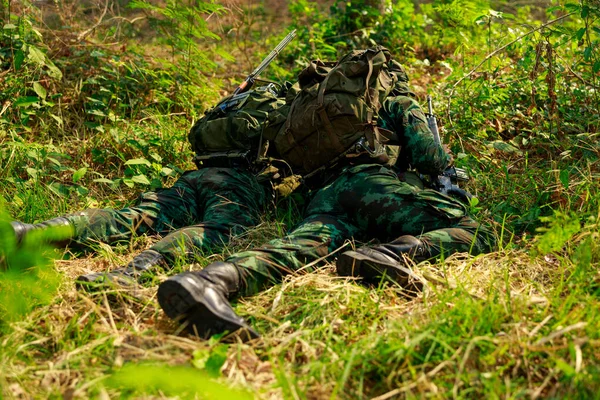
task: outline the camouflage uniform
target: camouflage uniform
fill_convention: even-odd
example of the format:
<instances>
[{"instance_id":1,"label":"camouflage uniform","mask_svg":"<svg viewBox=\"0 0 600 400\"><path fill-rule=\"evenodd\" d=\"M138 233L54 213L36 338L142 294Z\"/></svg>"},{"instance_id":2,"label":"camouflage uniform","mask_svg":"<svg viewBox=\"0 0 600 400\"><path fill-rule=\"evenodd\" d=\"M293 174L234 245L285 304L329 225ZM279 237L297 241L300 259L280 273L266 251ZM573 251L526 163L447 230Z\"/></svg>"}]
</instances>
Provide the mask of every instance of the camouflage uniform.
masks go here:
<instances>
[{"instance_id":1,"label":"camouflage uniform","mask_svg":"<svg viewBox=\"0 0 600 400\"><path fill-rule=\"evenodd\" d=\"M316 192L308 206L303 222L284 238L274 240L260 248L236 254L226 260L239 268L244 282L238 294L249 295L280 281L282 275L300 270L308 263L312 263L326 256L353 238L359 241L377 240L387 242L403 235L412 235L421 240L432 257L455 252L469 252L473 254L491 251L495 244L495 238L488 230L470 217L464 204L453 198L400 180L397 173L408 164L422 173L436 175L448 166L450 158L434 141L422 110L412 98L405 95L387 99L380 111L380 126L397 133L401 149L396 168L373 164L349 166L342 169L337 178Z\"/></svg>"},{"instance_id":2,"label":"camouflage uniform","mask_svg":"<svg viewBox=\"0 0 600 400\"><path fill-rule=\"evenodd\" d=\"M149 234L167 235L153 245L150 249L158 252L169 262L178 256L191 255L196 251L219 248L228 242L231 235L256 224L270 194L270 188L264 184L260 184L254 174L246 170L232 168L209 167L184 173L172 187L153 192L143 194L140 201L137 205L119 210L109 209L90 209L65 216L74 228L74 240L85 246L98 242L111 243L130 240L132 235Z\"/></svg>"},{"instance_id":3,"label":"camouflage uniform","mask_svg":"<svg viewBox=\"0 0 600 400\"><path fill-rule=\"evenodd\" d=\"M251 295L281 281L282 276L294 272L311 272L319 262L333 259L333 252L350 240L367 241L376 239L387 243L337 253L336 271L343 276L357 276L370 283L380 282L382 277L387 277L399 284L407 295L423 289L422 281L404 265L402 256L406 255L418 261L458 251L476 253L490 251L495 243L495 236L469 216L465 205L453 198L400 180L397 173L401 168L362 162L360 156L351 158L356 165L347 165L329 176L335 176L317 190L309 204L303 222L283 238L274 240L259 248L238 253L221 262L215 262L199 271L190 271L171 277L159 285L157 296L160 306L170 318L187 320L190 331L205 338L224 332L235 332L243 340L260 336L246 321L235 313L228 300L233 297ZM399 165L412 165L424 173L439 174L449 164L449 156L436 145L422 112L412 99L405 96L387 99L380 113L381 125L396 132L401 149Z\"/></svg>"}]
</instances>

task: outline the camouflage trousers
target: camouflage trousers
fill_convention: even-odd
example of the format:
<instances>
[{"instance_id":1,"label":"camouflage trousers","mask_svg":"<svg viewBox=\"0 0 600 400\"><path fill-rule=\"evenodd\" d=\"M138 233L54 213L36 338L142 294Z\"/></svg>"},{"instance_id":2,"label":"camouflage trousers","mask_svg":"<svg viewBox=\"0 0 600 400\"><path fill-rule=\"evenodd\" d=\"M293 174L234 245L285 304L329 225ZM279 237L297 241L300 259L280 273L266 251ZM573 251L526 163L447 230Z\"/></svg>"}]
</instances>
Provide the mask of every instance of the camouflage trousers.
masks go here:
<instances>
[{"instance_id":1,"label":"camouflage trousers","mask_svg":"<svg viewBox=\"0 0 600 400\"><path fill-rule=\"evenodd\" d=\"M317 192L309 204L304 220L284 238L274 240L259 248L236 254L226 260L241 268L244 282L239 295L251 295L280 281L283 275L298 271L308 272L318 266L319 262L333 259L332 253L351 239L365 242L375 239L382 242L388 242L402 235L412 235L423 241L433 257L456 252L467 252L474 254L491 251L495 245L495 236L488 230L469 216L464 205L458 201L432 190L424 190L400 180L392 169L378 165L362 165L345 169L337 179Z\"/></svg>"},{"instance_id":2,"label":"camouflage trousers","mask_svg":"<svg viewBox=\"0 0 600 400\"><path fill-rule=\"evenodd\" d=\"M65 216L74 226L74 240L87 248L95 242L111 243L130 240L133 235L148 234L157 234L165 236L150 248L160 253L170 262L180 256L189 256L198 252L219 248L229 242L230 236L258 223L260 215L264 208L270 192L266 185L259 184L254 175L246 170L210 167L184 173L172 187L154 192L144 193L137 205L119 210L109 209L90 209Z\"/></svg>"}]
</instances>

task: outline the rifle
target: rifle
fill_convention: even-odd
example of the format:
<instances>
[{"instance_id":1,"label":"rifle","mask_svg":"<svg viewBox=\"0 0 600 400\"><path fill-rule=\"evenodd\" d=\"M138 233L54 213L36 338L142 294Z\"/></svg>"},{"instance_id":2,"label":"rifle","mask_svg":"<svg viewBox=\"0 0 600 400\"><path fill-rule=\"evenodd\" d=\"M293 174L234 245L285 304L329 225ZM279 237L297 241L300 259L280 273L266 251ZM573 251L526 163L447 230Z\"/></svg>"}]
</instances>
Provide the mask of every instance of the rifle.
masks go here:
<instances>
[{"instance_id":1,"label":"rifle","mask_svg":"<svg viewBox=\"0 0 600 400\"><path fill-rule=\"evenodd\" d=\"M279 54L294 38L296 35L296 30L294 29L272 50L268 56L263 59L261 63L257 66L235 90L232 95L217 106L220 110L224 112L228 109L232 108L243 101L247 97L243 94L250 90L256 81L258 77Z\"/></svg>"},{"instance_id":2,"label":"rifle","mask_svg":"<svg viewBox=\"0 0 600 400\"><path fill-rule=\"evenodd\" d=\"M296 35L296 30L294 29L283 39L259 65L235 90L233 96L250 90L254 83L256 79L267 67L278 55L293 39Z\"/></svg>"},{"instance_id":3,"label":"rifle","mask_svg":"<svg viewBox=\"0 0 600 400\"><path fill-rule=\"evenodd\" d=\"M432 177L431 181L434 188L444 194L457 196L464 201L469 201L473 196L468 192L458 186L458 181L467 181L470 179L468 174L463 168L449 167L436 177ZM435 143L441 148L443 147L439 133L436 116L433 112L433 109L431 96L427 95L428 111L426 114L427 123L433 135Z\"/></svg>"}]
</instances>

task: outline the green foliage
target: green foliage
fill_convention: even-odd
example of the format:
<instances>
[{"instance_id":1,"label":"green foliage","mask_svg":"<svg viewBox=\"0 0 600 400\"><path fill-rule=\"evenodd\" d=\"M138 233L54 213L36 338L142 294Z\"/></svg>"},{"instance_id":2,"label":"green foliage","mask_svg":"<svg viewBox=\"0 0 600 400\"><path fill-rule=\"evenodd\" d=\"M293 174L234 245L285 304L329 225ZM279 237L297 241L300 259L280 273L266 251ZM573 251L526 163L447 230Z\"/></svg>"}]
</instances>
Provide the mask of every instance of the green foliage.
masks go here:
<instances>
[{"instance_id":1,"label":"green foliage","mask_svg":"<svg viewBox=\"0 0 600 400\"><path fill-rule=\"evenodd\" d=\"M225 344L219 344L215 339L210 339L209 342L210 347L208 349L202 348L197 349L193 353L192 365L199 370L204 370L211 377L217 377L221 375L221 369L226 362L229 346Z\"/></svg>"},{"instance_id":2,"label":"green foliage","mask_svg":"<svg viewBox=\"0 0 600 400\"><path fill-rule=\"evenodd\" d=\"M298 37L266 72L265 77L290 78L312 58L332 59L349 50L378 43L387 46L408 69L419 100L433 92L444 139L455 153L457 166L467 168L473 178L467 188L477 197L468 205L471 212L497 228L505 242L500 251L475 258L450 257L442 263L414 266L430 280L431 291L420 299L406 300L392 288L369 288L336 277L331 266L316 274L295 277L237 306L264 335L261 343L228 345L177 337L155 301L155 288L147 288L147 302L83 296L73 290L72 281L61 290L62 302L52 302L60 279L34 241L15 245L6 218L0 224L1 267L0 278L0 317L3 321L3 347L0 353L0 385L5 397L97 397L101 390L106 397L163 396L228 398L214 380L224 369L228 378L288 398L365 398L377 396L478 398L517 397L590 398L597 394L600 371L595 350L600 330L600 280L596 269L600 259L598 212L600 206L599 81L600 15L598 1L582 0L550 7L540 1L516 7L511 2L450 0L326 2L295 0L270 23L265 22L271 2L241 6L222 6L212 2L138 1L123 9L116 3L102 20L96 6L81 1L70 20L60 14L60 23L50 27L40 5L3 0L0 14L4 17L0 32L0 190L10 214L31 223L84 207L120 207L138 191L159 188L192 164L185 136L193 120L218 97L221 82L234 83L293 27L298 28ZM280 200L270 214L276 221L265 235L265 224L241 237L225 253L256 247L299 221L305 198L299 198ZM104 269L115 264L115 253L105 250L82 261L70 261L65 274ZM143 239L116 250L131 253L148 244ZM162 365L130 365L127 361L143 357ZM216 256L197 257L201 266L214 261ZM101 22L81 40L77 34ZM534 31L548 21L568 15L559 21ZM173 367L190 361L195 368ZM7 329L20 319L19 329ZM238 52L233 63L228 53ZM55 2L59 8L72 2Z\"/></svg>"},{"instance_id":3,"label":"green foliage","mask_svg":"<svg viewBox=\"0 0 600 400\"><path fill-rule=\"evenodd\" d=\"M9 328L10 323L20 321L35 308L50 303L56 295L57 288L61 281L61 275L54 269L51 248L44 244L50 240L59 240L68 236L69 232L59 228L28 235L23 243L16 243L15 235L4 210L4 202L0 197L0 252L0 333L5 333Z\"/></svg>"},{"instance_id":4,"label":"green foliage","mask_svg":"<svg viewBox=\"0 0 600 400\"><path fill-rule=\"evenodd\" d=\"M567 241L571 239L575 234L579 232L581 228L581 224L578 216L574 215L567 215L555 210L553 217L540 217L540 220L549 226L537 229L543 234L537 238L538 240L537 246L539 251L544 254L561 250Z\"/></svg>"},{"instance_id":5,"label":"green foliage","mask_svg":"<svg viewBox=\"0 0 600 400\"><path fill-rule=\"evenodd\" d=\"M222 400L252 399L250 393L230 388L213 380L205 374L193 368L177 366L141 365L126 365L110 377L108 384L114 388L126 391L130 395L148 393L163 393L169 396L175 395L183 399L192 399L196 398Z\"/></svg>"}]
</instances>

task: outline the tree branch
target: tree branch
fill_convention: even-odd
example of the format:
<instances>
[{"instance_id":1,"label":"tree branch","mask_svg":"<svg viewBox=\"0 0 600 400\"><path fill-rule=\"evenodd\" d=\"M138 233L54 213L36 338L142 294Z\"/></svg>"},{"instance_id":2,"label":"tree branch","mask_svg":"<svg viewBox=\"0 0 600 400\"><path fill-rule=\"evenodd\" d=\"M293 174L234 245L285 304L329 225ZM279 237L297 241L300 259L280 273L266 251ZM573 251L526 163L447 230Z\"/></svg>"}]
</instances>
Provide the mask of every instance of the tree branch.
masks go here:
<instances>
[{"instance_id":1,"label":"tree branch","mask_svg":"<svg viewBox=\"0 0 600 400\"><path fill-rule=\"evenodd\" d=\"M576 13L572 12L547 22L521 35L515 39L490 53L477 65L466 74L457 81L452 87L450 94L448 95L447 112L447 116L449 121L451 125L453 125L452 121L450 117L450 104L456 88L459 84L469 77L477 70L487 61L494 56L508 47L533 33L562 20Z\"/></svg>"}]
</instances>

